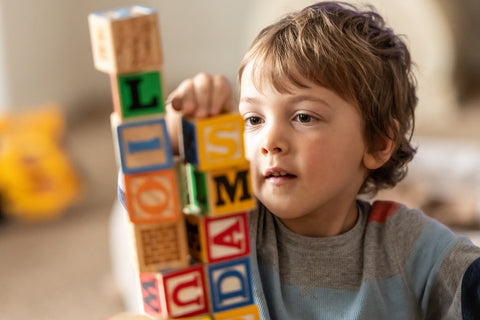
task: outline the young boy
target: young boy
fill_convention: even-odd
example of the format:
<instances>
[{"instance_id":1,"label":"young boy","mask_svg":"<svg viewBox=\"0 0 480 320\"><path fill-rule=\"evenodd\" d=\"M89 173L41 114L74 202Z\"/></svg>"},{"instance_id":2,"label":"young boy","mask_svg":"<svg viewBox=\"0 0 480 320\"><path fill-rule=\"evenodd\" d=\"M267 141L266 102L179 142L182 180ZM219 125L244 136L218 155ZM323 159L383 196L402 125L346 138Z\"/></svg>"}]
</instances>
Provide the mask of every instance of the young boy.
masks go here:
<instances>
[{"instance_id":1,"label":"young boy","mask_svg":"<svg viewBox=\"0 0 480 320\"><path fill-rule=\"evenodd\" d=\"M386 26L381 16L344 3L321 2L289 15L261 31L244 57L239 71L240 89L239 111L245 120L245 136L246 156L250 160L254 191L258 201L258 209L251 213L250 222L253 256L252 278L256 302L259 307L262 319L480 319L480 249L420 212L392 202L376 202L372 204L357 199L360 194L373 194L380 189L393 186L405 176L407 164L416 152L409 142L413 131L416 94L409 53L402 39ZM224 77L200 74L192 79L185 80L170 96L168 120L171 137L176 137L176 122L180 113L200 118L215 115L231 103L232 89Z\"/></svg>"}]
</instances>

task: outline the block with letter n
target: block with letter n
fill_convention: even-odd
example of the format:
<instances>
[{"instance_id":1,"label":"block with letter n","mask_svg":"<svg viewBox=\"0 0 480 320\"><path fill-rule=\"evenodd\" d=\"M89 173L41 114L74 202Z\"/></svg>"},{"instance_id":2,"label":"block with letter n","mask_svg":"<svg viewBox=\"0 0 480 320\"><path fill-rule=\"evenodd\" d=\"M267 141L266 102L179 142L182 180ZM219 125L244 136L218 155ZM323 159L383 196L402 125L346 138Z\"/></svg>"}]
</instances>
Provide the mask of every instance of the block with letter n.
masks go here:
<instances>
[{"instance_id":1,"label":"block with letter n","mask_svg":"<svg viewBox=\"0 0 480 320\"><path fill-rule=\"evenodd\" d=\"M100 71L111 74L121 74L141 71L160 67L163 62L158 19L158 15L153 9L136 5L107 11L90 13L88 17L94 62L95 67Z\"/></svg>"},{"instance_id":2,"label":"block with letter n","mask_svg":"<svg viewBox=\"0 0 480 320\"><path fill-rule=\"evenodd\" d=\"M243 118L237 114L224 114L212 118L200 119L182 119L182 137L180 140L182 144L180 150L186 162L190 163L195 166L198 170L205 171L215 169L235 166L244 164L246 161L244 154L244 145L243 140L244 122Z\"/></svg>"},{"instance_id":3,"label":"block with letter n","mask_svg":"<svg viewBox=\"0 0 480 320\"><path fill-rule=\"evenodd\" d=\"M211 216L251 210L255 207L255 200L253 195L249 163L247 162L240 166L219 169L208 171L200 171L191 165L187 164L186 173L187 177L189 200L188 209L189 211Z\"/></svg>"}]
</instances>

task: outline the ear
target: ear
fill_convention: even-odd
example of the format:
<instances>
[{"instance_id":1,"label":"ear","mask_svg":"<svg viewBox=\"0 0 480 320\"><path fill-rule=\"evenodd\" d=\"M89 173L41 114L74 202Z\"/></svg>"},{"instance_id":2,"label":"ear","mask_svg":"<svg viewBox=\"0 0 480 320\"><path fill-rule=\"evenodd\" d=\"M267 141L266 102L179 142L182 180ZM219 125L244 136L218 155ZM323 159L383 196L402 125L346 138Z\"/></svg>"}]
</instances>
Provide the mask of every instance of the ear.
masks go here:
<instances>
[{"instance_id":1,"label":"ear","mask_svg":"<svg viewBox=\"0 0 480 320\"><path fill-rule=\"evenodd\" d=\"M386 137L382 137L377 139L372 147L365 150L363 158L363 163L366 168L370 170L374 170L379 168L385 164L390 158L395 149L395 144L393 140Z\"/></svg>"}]
</instances>

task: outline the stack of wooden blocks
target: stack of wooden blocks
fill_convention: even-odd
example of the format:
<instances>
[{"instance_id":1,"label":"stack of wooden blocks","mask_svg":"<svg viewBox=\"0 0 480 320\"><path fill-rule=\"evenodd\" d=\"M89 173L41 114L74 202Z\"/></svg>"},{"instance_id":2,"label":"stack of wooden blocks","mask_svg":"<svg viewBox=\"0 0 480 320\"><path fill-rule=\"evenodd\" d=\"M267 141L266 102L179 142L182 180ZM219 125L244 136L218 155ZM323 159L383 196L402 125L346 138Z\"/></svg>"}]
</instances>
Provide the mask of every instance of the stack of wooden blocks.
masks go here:
<instances>
[{"instance_id":1,"label":"stack of wooden blocks","mask_svg":"<svg viewBox=\"0 0 480 320\"><path fill-rule=\"evenodd\" d=\"M237 114L224 114L208 119L182 119L181 155L178 159L173 156L166 127L164 97L162 90L162 54L157 14L152 9L139 6L133 6L89 14L89 21L95 68L110 75L114 110L111 121L123 188L123 201L126 207L136 249L135 260L138 267L142 306L145 313L156 319L259 319L258 308L254 305L250 275L250 251L247 212L255 207L255 202L251 188L249 165L243 153L243 119Z\"/></svg>"}]
</instances>

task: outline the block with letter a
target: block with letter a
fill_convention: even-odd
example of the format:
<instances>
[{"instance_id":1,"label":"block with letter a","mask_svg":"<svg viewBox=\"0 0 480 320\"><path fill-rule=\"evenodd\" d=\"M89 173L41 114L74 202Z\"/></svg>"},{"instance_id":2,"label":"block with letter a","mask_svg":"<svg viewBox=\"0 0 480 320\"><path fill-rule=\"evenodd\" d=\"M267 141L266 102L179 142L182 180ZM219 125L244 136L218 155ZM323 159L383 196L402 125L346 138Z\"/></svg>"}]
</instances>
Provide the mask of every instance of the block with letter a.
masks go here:
<instances>
[{"instance_id":1,"label":"block with letter a","mask_svg":"<svg viewBox=\"0 0 480 320\"><path fill-rule=\"evenodd\" d=\"M145 172L173 168L173 157L166 127L166 123L164 119L159 118L150 120L131 122L120 123L117 128L118 149L120 161L123 173L127 174Z\"/></svg>"},{"instance_id":2,"label":"block with letter a","mask_svg":"<svg viewBox=\"0 0 480 320\"><path fill-rule=\"evenodd\" d=\"M189 206L203 215L207 215L211 216L251 210L255 207L255 200L252 191L249 163L246 163L241 166L233 167L202 172L189 165L187 167L187 176L189 191Z\"/></svg>"},{"instance_id":3,"label":"block with letter a","mask_svg":"<svg viewBox=\"0 0 480 320\"><path fill-rule=\"evenodd\" d=\"M243 212L214 217L202 216L192 214L186 214L187 236L190 253L196 260L206 263L213 263L241 257L249 254L250 250L248 226L247 213Z\"/></svg>"},{"instance_id":4,"label":"block with letter a","mask_svg":"<svg viewBox=\"0 0 480 320\"><path fill-rule=\"evenodd\" d=\"M125 184L125 201L130 220L135 223L142 223L169 222L181 220L181 212L179 195L177 185L177 176L174 169L166 169L164 170L154 171L136 174L129 174L124 176Z\"/></svg>"},{"instance_id":5,"label":"block with letter a","mask_svg":"<svg viewBox=\"0 0 480 320\"><path fill-rule=\"evenodd\" d=\"M244 122L242 117L237 114L225 114L216 117L196 120L194 119L182 119L182 143L181 150L182 154L186 161L192 164L199 170L203 171L239 165L246 163L243 140Z\"/></svg>"},{"instance_id":6,"label":"block with letter a","mask_svg":"<svg viewBox=\"0 0 480 320\"><path fill-rule=\"evenodd\" d=\"M253 297L251 284L250 265L249 256L208 265L207 270L208 283L210 294L212 310L214 313L242 307L253 304Z\"/></svg>"},{"instance_id":7,"label":"block with letter a","mask_svg":"<svg viewBox=\"0 0 480 320\"><path fill-rule=\"evenodd\" d=\"M119 74L135 72L146 70L161 66L163 62L159 28L158 27L158 15L153 9L141 6L131 6L102 12L96 12L92 13L88 16L93 55L95 67L100 71L111 74L114 73Z\"/></svg>"}]
</instances>

